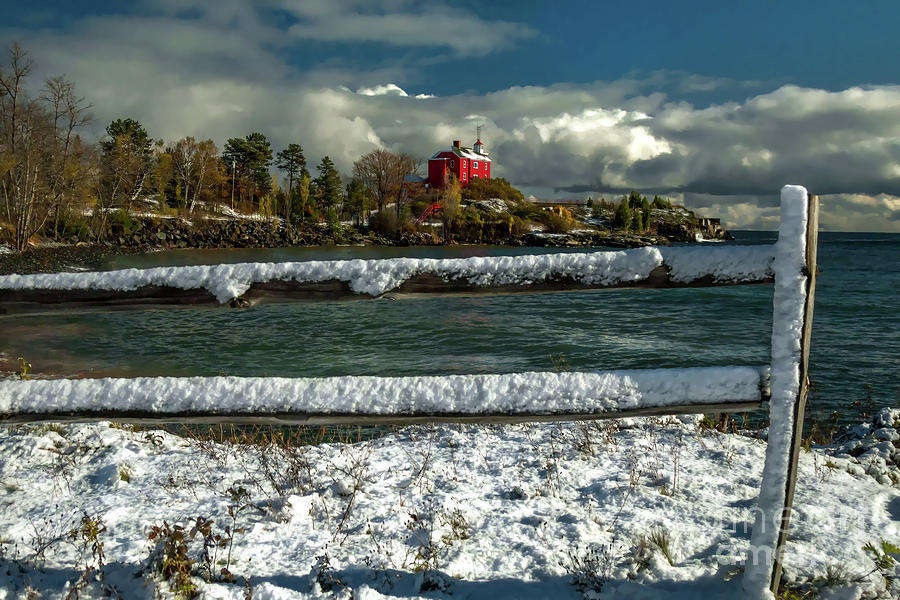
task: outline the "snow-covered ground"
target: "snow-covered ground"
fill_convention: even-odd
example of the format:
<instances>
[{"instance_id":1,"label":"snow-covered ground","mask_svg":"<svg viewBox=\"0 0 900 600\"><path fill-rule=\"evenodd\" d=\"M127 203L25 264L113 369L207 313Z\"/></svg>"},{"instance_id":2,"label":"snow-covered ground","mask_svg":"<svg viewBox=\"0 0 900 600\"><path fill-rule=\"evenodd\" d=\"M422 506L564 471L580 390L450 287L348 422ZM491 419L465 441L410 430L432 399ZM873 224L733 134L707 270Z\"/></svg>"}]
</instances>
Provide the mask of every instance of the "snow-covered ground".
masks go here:
<instances>
[{"instance_id":1,"label":"snow-covered ground","mask_svg":"<svg viewBox=\"0 0 900 600\"><path fill-rule=\"evenodd\" d=\"M696 417L569 424L411 427L364 443L264 448L191 440L157 431L140 431L108 425L10 427L0 430L0 598L61 598L74 589L79 597L171 598L170 585L158 576L159 564L188 566L202 598L490 598L739 598L740 566L748 547L766 446L761 439L700 428ZM859 428L854 439L830 450L801 453L799 482L784 574L801 593L810 587L828 598L857 598L885 593L883 580L862 547L900 538L900 489L882 471L896 473L897 412L885 411L875 425ZM185 536L185 553L179 554L178 534Z\"/></svg>"}]
</instances>

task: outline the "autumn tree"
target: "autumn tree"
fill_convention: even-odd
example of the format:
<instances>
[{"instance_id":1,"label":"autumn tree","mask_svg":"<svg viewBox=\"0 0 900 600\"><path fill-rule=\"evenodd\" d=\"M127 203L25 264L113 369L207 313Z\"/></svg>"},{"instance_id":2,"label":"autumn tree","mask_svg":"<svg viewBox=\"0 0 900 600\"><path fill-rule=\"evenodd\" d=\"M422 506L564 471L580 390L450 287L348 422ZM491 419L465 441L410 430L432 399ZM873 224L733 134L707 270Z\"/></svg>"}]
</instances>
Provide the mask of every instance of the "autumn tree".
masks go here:
<instances>
[{"instance_id":1,"label":"autumn tree","mask_svg":"<svg viewBox=\"0 0 900 600\"><path fill-rule=\"evenodd\" d=\"M104 235L109 209L117 206L128 211L148 185L153 165L153 142L146 130L137 120L126 118L114 120L106 129L106 136L101 141L100 176L98 188L99 211L95 211L96 231L99 236Z\"/></svg>"},{"instance_id":2,"label":"autumn tree","mask_svg":"<svg viewBox=\"0 0 900 600\"><path fill-rule=\"evenodd\" d=\"M353 176L364 184L369 193L375 200L379 211L383 210L390 200L395 200L398 217L400 213L400 192L405 176L413 174L418 170L419 164L416 158L408 154L402 153L394 153L384 149L376 149L362 156L353 164Z\"/></svg>"},{"instance_id":3,"label":"autumn tree","mask_svg":"<svg viewBox=\"0 0 900 600\"><path fill-rule=\"evenodd\" d=\"M214 181L214 172L219 150L211 139L199 142L189 135L176 142L169 152L172 158L172 165L174 172L180 180L182 185L182 196L185 202L189 207L189 212L193 212L194 207L203 189Z\"/></svg>"},{"instance_id":4,"label":"autumn tree","mask_svg":"<svg viewBox=\"0 0 900 600\"><path fill-rule=\"evenodd\" d=\"M311 180L309 174L304 172L300 177L297 192L293 198L292 196L292 203L295 213L299 214L300 218L304 219L309 208L309 202L311 194Z\"/></svg>"},{"instance_id":5,"label":"autumn tree","mask_svg":"<svg viewBox=\"0 0 900 600\"><path fill-rule=\"evenodd\" d=\"M441 205L441 217L443 225L443 231L445 242L449 239L449 233L453 228L460 205L461 195L461 186L459 181L454 174L450 174L439 194L439 201Z\"/></svg>"},{"instance_id":6,"label":"autumn tree","mask_svg":"<svg viewBox=\"0 0 900 600\"><path fill-rule=\"evenodd\" d=\"M306 160L300 145L295 143L291 143L283 150L277 153L277 157L276 166L288 176L288 198L293 199L293 182L298 179L304 174L308 175L306 167ZM288 201L286 204L285 216L286 222L290 226L290 217L292 210L292 201Z\"/></svg>"},{"instance_id":7,"label":"autumn tree","mask_svg":"<svg viewBox=\"0 0 900 600\"><path fill-rule=\"evenodd\" d=\"M0 70L0 181L6 218L13 227L15 247L24 251L30 236L42 229L61 204L79 193L80 186L87 179L87 170L84 166L85 147L74 131L89 121L89 105L75 95L74 84L60 77L47 79L42 96L31 98L26 89L26 81L33 67L27 53L15 42L8 50L9 60L8 68Z\"/></svg>"}]
</instances>

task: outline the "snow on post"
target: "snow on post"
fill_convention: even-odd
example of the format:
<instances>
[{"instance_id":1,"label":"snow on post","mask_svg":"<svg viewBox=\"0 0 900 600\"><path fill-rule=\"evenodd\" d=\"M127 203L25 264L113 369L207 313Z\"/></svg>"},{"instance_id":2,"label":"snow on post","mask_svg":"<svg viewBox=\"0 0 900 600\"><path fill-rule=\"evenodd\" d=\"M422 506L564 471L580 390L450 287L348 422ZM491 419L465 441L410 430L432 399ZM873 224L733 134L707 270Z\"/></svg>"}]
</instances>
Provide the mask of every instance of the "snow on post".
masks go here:
<instances>
[{"instance_id":1,"label":"snow on post","mask_svg":"<svg viewBox=\"0 0 900 600\"><path fill-rule=\"evenodd\" d=\"M771 360L771 395L769 405L769 425L768 444L757 510L744 572L743 588L751 598L775 598L769 587L774 574L774 564L779 552L778 548L780 529L785 510L795 413L801 382L802 341L807 293L807 230L809 202L807 190L802 186L787 185L781 189L781 211L779 235L776 245L774 266L775 278Z\"/></svg>"}]
</instances>

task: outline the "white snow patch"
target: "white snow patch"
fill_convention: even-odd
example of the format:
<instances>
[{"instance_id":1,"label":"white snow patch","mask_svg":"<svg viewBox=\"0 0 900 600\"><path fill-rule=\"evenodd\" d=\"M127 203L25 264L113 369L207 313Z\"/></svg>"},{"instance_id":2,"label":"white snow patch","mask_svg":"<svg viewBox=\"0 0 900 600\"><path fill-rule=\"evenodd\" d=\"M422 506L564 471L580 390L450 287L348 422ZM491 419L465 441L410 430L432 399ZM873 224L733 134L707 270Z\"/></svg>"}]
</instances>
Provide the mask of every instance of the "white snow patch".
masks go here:
<instances>
[{"instance_id":1,"label":"white snow patch","mask_svg":"<svg viewBox=\"0 0 900 600\"><path fill-rule=\"evenodd\" d=\"M300 282L346 281L354 292L375 297L394 289L415 275L432 274L447 280L465 279L476 285L527 285L567 275L586 285L609 285L646 279L653 269L665 263L672 267L672 277L677 281L687 281L711 273L717 281L735 281L759 279L771 275L772 246L731 246L710 249L649 247L610 252L566 253L514 256L474 257L455 259L398 258L374 260L349 260L270 263L249 263L134 269L73 274L69 273L14 275L0 276L0 289L76 289L133 290L146 286L164 286L185 289L206 289L222 303L243 295L254 282L294 280Z\"/></svg>"},{"instance_id":2,"label":"white snow patch","mask_svg":"<svg viewBox=\"0 0 900 600\"><path fill-rule=\"evenodd\" d=\"M700 403L759 400L766 373L755 367L705 367L701 368L574 372L532 372L495 375L469 375L402 377L349 376L324 378L154 377L64 380L0 380L0 413L88 412L107 410L161 412L256 413L289 412L313 414L374 414L379 415L430 414L531 414L590 413Z\"/></svg>"},{"instance_id":3,"label":"white snow patch","mask_svg":"<svg viewBox=\"0 0 900 600\"><path fill-rule=\"evenodd\" d=\"M0 529L3 539L0 597L63 599L92 557L90 549L67 537L85 515L102 519L105 560L102 583L91 577L79 597L172 598L168 585L146 567L152 546L146 537L152 526L180 524L189 533L197 516L212 519L213 533L235 530L232 551L209 549L217 572L227 558L236 583L206 583L201 576L203 545L199 535L188 543L188 555L197 562L200 599L244 599L246 577L252 598L319 600L326 598L468 598L472 600L618 598L653 600L735 599L741 595L739 579L729 578L746 552L753 497L762 469L765 445L749 437L705 431L676 419L613 421L597 424L548 424L497 427L449 426L406 428L374 441L286 448L196 442L161 431L115 429L102 424L48 428L20 426L0 429ZM828 565L841 565L855 578L872 570L861 548L881 535L895 540L900 491L838 469L825 479L815 471L821 453L801 453L795 517L787 558L794 584L824 575ZM577 592L568 573L575 559L587 559L595 548L598 592ZM638 539L659 530L669 533L675 565L669 565L654 544L639 556ZM877 572L852 585L856 597L886 597L883 580ZM131 482L112 485L106 475L130 465ZM350 479L357 494L341 496L333 483Z\"/></svg>"}]
</instances>

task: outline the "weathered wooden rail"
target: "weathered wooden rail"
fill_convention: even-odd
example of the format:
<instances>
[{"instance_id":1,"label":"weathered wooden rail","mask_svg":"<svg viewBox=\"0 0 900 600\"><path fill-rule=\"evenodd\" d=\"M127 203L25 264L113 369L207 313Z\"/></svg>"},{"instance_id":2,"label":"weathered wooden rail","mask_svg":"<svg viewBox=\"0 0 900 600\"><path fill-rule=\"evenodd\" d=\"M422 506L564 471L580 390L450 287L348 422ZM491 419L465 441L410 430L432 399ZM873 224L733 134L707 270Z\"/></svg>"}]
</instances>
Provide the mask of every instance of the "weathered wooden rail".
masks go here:
<instances>
[{"instance_id":1,"label":"weathered wooden rail","mask_svg":"<svg viewBox=\"0 0 900 600\"><path fill-rule=\"evenodd\" d=\"M713 248L701 253L695 248L644 248L625 251L452 259L397 259L268 264L264 263L160 268L106 272L0 276L0 315L52 310L119 309L171 306L215 306L248 307L266 302L362 300L380 298L398 299L425 296L463 296L576 291L630 288L672 288L773 283L771 246ZM693 265L703 255L716 257L723 264L742 264L748 267L739 272L704 272ZM512 275L503 276L505 270L521 265Z\"/></svg>"},{"instance_id":2,"label":"weathered wooden rail","mask_svg":"<svg viewBox=\"0 0 900 600\"><path fill-rule=\"evenodd\" d=\"M768 400L770 419L769 439L756 520L745 566L744 589L762 598L767 590L777 591L795 486L807 384L806 377L812 319L816 263L817 198L795 185L783 188L779 240L775 246L710 248L647 248L614 252L442 260L404 259L165 268L117 272L0 277L0 314L53 310L106 310L163 306L251 306L260 302L403 298L420 296L535 293L624 288L668 288L775 283L771 363L769 367L736 367L405 378L354 377L313 379L245 378L157 378L20 381L0 381L0 423L115 419L136 422L318 424L402 424L432 421L480 423L591 419L705 412L753 410Z\"/></svg>"}]
</instances>

